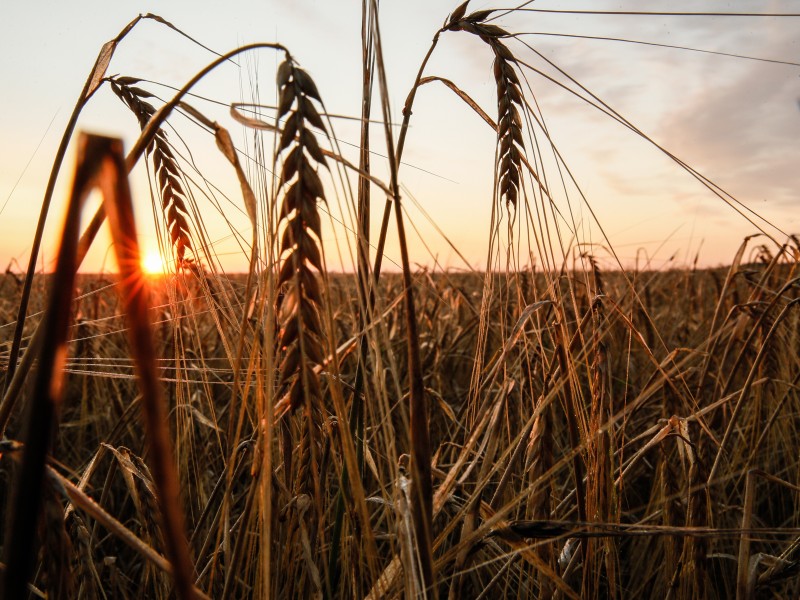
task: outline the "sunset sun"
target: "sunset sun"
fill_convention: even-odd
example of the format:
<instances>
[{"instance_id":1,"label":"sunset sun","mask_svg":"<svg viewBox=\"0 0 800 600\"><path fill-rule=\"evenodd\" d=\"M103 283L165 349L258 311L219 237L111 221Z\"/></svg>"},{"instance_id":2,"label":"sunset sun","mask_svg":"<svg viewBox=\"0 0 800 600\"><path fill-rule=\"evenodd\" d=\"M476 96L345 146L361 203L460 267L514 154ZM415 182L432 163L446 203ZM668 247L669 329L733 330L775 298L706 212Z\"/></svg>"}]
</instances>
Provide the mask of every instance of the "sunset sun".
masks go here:
<instances>
[{"instance_id":1,"label":"sunset sun","mask_svg":"<svg viewBox=\"0 0 800 600\"><path fill-rule=\"evenodd\" d=\"M163 274L166 270L166 266L160 253L156 250L149 250L143 254L141 262L142 269L146 274L155 275Z\"/></svg>"}]
</instances>

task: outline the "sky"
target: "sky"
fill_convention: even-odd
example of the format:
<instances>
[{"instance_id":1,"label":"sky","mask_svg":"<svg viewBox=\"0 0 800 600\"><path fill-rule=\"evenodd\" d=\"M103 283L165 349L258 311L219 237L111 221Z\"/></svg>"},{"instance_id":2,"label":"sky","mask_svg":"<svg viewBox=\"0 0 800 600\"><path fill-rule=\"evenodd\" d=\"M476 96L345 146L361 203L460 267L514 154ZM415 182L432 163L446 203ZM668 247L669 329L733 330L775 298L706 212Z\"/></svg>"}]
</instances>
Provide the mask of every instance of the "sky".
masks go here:
<instances>
[{"instance_id":1,"label":"sky","mask_svg":"<svg viewBox=\"0 0 800 600\"><path fill-rule=\"evenodd\" d=\"M777 228L759 222L779 243L800 230L800 70L798 66L589 37L618 38L796 63L800 62L800 18L585 15L526 12L503 16L494 23L522 36L507 43L520 58L562 82L568 81L523 44L528 44L678 158L696 169ZM330 113L359 116L361 87L360 2L311 0L233 0L225 4L203 1L56 2L43 0L5 5L0 39L0 268L25 269L52 160L75 102L100 48L139 13L155 12L209 48L222 52L256 41L283 43L315 80ZM608 242L625 267L644 260L652 268L698 262L710 266L729 263L743 238L759 230L700 184L650 143L530 69L523 72L553 141L580 188L570 183L558 196L561 175L553 163L542 165L562 215L565 234L590 252L608 258ZM485 266L491 214L495 133L468 107L443 86L428 85L417 96L401 172L413 264L457 268ZM213 185L200 184L196 202L223 268L232 271L247 269L241 243L249 230L234 176L210 138L181 115L171 118L173 141L186 140L200 171ZM457 2L435 0L384 0L381 4L382 35L394 121L400 121L400 110L434 34ZM164 98L215 57L156 21L142 21L120 45L107 72L150 80L142 86ZM259 96L267 105L274 100L274 72L281 55L267 50L242 56L237 65L227 63L195 91L224 105L192 98L197 107L228 128L244 150L253 138L233 122L225 105ZM443 35L425 73L452 79L494 118L497 104L488 49L469 34L449 32ZM798 7L792 1L682 2L539 0L528 5L539 9L789 13ZM138 131L135 120L105 85L85 108L77 129L121 137L130 148ZM38 266L51 269L74 162L71 148L58 182ZM328 202L333 219L323 233L328 263L333 269L350 269L353 261L343 241L349 221L333 191ZM141 164L131 175L143 247L155 248L154 220L146 173ZM108 237L100 236L83 270L114 270ZM337 118L334 123L343 154L355 161L351 144L358 141L358 124ZM392 237L386 251L388 269L400 260ZM473 0L470 10L508 6ZM386 163L374 156L376 175L387 177ZM375 151L380 153L381 127L374 126ZM375 196L376 223L384 198Z\"/></svg>"}]
</instances>

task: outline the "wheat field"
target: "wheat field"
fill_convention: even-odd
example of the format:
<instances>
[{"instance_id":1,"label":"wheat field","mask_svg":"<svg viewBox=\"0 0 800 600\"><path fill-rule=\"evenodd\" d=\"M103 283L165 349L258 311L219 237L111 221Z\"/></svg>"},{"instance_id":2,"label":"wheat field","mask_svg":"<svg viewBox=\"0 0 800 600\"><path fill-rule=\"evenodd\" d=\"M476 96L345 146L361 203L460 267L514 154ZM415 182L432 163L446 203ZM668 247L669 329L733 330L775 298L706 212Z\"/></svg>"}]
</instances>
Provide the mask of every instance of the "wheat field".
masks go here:
<instances>
[{"instance_id":1,"label":"wheat field","mask_svg":"<svg viewBox=\"0 0 800 600\"><path fill-rule=\"evenodd\" d=\"M28 272L7 271L0 281L0 430L1 582L4 598L785 598L800 596L800 459L796 442L800 421L799 238L769 223L575 82L573 93L659 149L717 200L740 212L755 228L725 267L623 265L609 240L593 246L582 241L563 181L572 178L533 94L534 48L510 29L515 10L454 6L444 17L402 107L390 105L377 2L364 1L362 31L362 103L353 113L361 131L355 159L343 151L322 90L298 59L302 51L275 43L250 44L219 55L168 99L160 99L144 79L112 71L114 52L143 20L185 36L178 26L152 14L138 16L100 50L53 162ZM417 201L403 183L403 155L418 91L440 85L496 135L487 258L482 269L417 267L407 243L416 225L405 205ZM200 128L237 185L233 201L248 223L239 235L244 267L237 275L223 271L208 233L199 177L170 117L179 112ZM196 108L195 87L220 66L252 53L274 58L275 104L225 99L236 133ZM490 59L495 105L483 107L455 82L425 69L440 44L453 35L472 36ZM128 173L146 166L166 273L144 273ZM78 119L95 93L116 97L142 132L126 153L120 140L76 131ZM37 273L37 254L59 171L69 150L77 157L53 272ZM118 269L101 275L78 272L101 227L109 229ZM341 273L329 267L336 255L347 255L354 268ZM397 239L397 267L387 268L386 244ZM94 214L85 207L93 191L102 199Z\"/></svg>"}]
</instances>

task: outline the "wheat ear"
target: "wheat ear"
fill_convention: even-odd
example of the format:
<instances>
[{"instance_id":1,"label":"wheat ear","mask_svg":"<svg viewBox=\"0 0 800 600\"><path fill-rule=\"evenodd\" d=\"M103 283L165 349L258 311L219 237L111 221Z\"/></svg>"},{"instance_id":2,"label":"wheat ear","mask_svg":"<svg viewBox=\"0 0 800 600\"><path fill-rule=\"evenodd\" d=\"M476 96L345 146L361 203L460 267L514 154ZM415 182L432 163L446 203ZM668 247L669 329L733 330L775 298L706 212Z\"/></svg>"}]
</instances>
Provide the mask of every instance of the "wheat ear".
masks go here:
<instances>
[{"instance_id":1,"label":"wheat ear","mask_svg":"<svg viewBox=\"0 0 800 600\"><path fill-rule=\"evenodd\" d=\"M154 172L157 179L161 205L178 265L182 264L186 257L187 250L191 252L192 248L187 199L181 180L182 170L169 144L166 131L160 127L147 149L147 154L152 157ZM157 110L145 99L153 97L151 93L137 86L140 80L132 77L117 77L110 80L111 89L135 115L142 130L146 128L148 122Z\"/></svg>"},{"instance_id":2,"label":"wheat ear","mask_svg":"<svg viewBox=\"0 0 800 600\"><path fill-rule=\"evenodd\" d=\"M451 31L465 31L476 35L491 48L494 55L493 70L497 88L498 112L496 165L500 198L505 200L507 206L516 207L521 188L521 174L525 153L520 112L524 109L519 79L514 68L517 59L500 39L511 35L502 28L484 21L495 11L483 10L465 15L467 1L453 12L445 28Z\"/></svg>"}]
</instances>

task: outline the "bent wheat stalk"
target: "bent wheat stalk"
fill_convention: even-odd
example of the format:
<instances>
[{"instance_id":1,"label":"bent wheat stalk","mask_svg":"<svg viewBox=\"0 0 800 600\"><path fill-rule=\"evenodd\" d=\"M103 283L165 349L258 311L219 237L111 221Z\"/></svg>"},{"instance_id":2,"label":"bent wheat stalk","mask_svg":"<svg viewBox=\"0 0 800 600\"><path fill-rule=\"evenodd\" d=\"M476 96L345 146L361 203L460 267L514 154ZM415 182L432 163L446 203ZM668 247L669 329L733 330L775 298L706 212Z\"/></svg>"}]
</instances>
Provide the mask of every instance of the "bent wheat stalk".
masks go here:
<instances>
[{"instance_id":1,"label":"bent wheat stalk","mask_svg":"<svg viewBox=\"0 0 800 600\"><path fill-rule=\"evenodd\" d=\"M36 524L41 508L41 498L46 456L50 450L52 433L64 395L64 370L67 354L67 338L77 268L79 223L83 205L90 192L97 186L102 192L104 209L108 217L121 277L120 285L129 325L129 335L141 390L143 411L155 482L158 491L168 557L173 566L177 593L180 598L194 598L193 569L184 532L177 477L172 459L164 400L158 380L155 352L148 319L149 293L142 273L126 167L121 141L109 138L81 135L78 163L53 279L53 285L44 327L44 335L34 393L25 421L24 450L21 470L15 489L4 553L8 570L4 584L5 598L21 598L31 572Z\"/></svg>"},{"instance_id":2,"label":"bent wheat stalk","mask_svg":"<svg viewBox=\"0 0 800 600\"><path fill-rule=\"evenodd\" d=\"M269 49L287 51L282 45L273 43L255 43L240 47L221 56L202 69L185 85L178 91L172 99L155 112L144 127L140 136L126 157L125 162L127 172L131 171L141 157L151 145L168 117L195 85L220 65L243 53L260 49ZM32 357L29 361L23 358L16 373L10 366L6 378L6 389L0 407L0 434L4 431L20 393L24 379L33 363ZM104 206L100 205L79 242L79 250L76 261L76 268L80 266L105 217ZM28 296L24 292L19 313L24 315L27 311ZM16 355L11 352L9 365L16 365ZM31 347L35 352L37 335L35 332ZM17 327L25 325L18 318ZM22 330L18 334L21 342ZM33 270L29 276L33 278ZM90 81L95 81L93 75ZM99 74L98 79L103 77Z\"/></svg>"},{"instance_id":3,"label":"bent wheat stalk","mask_svg":"<svg viewBox=\"0 0 800 600\"><path fill-rule=\"evenodd\" d=\"M33 279L45 225L56 183L69 144L79 117L85 106L103 82L103 78L118 46L140 21L147 19L155 21L171 29L207 50L209 49L160 16L150 13L138 15L119 32L117 36L103 45L80 94L64 132L51 169L33 241L19 306L12 345L9 356L9 366L2 389L4 393L8 388L16 370ZM31 348L35 354L37 348Z\"/></svg>"},{"instance_id":4,"label":"bent wheat stalk","mask_svg":"<svg viewBox=\"0 0 800 600\"><path fill-rule=\"evenodd\" d=\"M9 365L2 391L7 390L16 370L32 284L45 225L57 179L70 141L81 112L100 85L117 46L138 23L142 18L150 18L146 15L140 15L125 26L115 38L102 46L91 72L85 83L63 135L53 163L45 192L33 242L19 306L13 341L9 357Z\"/></svg>"}]
</instances>

